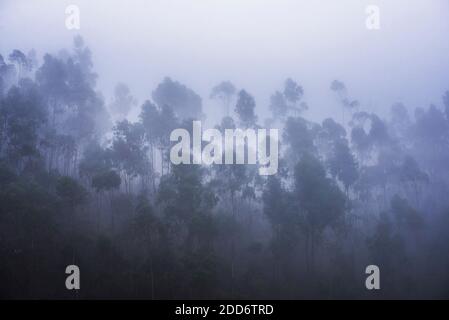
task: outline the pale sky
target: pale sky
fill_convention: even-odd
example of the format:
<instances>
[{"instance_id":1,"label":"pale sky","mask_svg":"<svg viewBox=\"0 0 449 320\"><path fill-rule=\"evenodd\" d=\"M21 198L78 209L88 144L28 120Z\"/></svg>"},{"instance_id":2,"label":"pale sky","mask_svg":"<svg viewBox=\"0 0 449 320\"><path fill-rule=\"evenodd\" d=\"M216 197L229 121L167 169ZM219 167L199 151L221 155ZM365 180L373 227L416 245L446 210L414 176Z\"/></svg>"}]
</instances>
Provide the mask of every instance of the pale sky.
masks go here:
<instances>
[{"instance_id":1,"label":"pale sky","mask_svg":"<svg viewBox=\"0 0 449 320\"><path fill-rule=\"evenodd\" d=\"M449 87L449 0L369 0L313 0L306 1L288 0L29 0L0 0L0 54L6 55L15 48L25 51L35 48L40 57L47 52L56 53L59 49L70 47L74 35L81 34L93 52L95 69L99 76L98 88L108 97L117 81L126 82L140 102L151 97L151 92L166 75L189 86L203 97L205 111L216 106L208 98L211 87L223 80L231 80L238 88L245 88L256 97L259 113L265 115L271 94L281 87L285 78L292 77L304 87L306 100L310 106L309 117L316 120L340 114L336 100L329 88L330 82L334 79L345 81L351 96L360 100L364 109L384 113L393 102L402 101L411 109L433 103L441 106L441 96ZM81 28L78 32L65 28L65 9L70 3L80 7ZM365 25L367 5L378 5L380 10L380 30L368 30Z\"/></svg>"}]
</instances>

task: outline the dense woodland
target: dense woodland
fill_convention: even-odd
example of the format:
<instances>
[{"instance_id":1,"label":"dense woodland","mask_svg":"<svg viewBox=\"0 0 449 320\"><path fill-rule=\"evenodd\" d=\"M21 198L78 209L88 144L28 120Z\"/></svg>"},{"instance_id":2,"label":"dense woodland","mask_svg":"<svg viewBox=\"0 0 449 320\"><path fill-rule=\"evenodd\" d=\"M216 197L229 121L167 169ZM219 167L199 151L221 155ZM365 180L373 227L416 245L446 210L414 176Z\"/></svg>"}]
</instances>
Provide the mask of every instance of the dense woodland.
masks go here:
<instances>
[{"instance_id":1,"label":"dense woodland","mask_svg":"<svg viewBox=\"0 0 449 320\"><path fill-rule=\"evenodd\" d=\"M113 97L104 98L98 90L91 52L80 37L76 37L73 48L38 58L35 52L25 54L18 49L0 56L0 298L55 298L72 299L93 298L198 299L233 298L237 299L358 298L449 298L449 92L442 93L441 103L411 110L399 102L394 103L388 115L377 115L352 96L348 87L338 79L327 85L335 97L335 107L307 105L304 88L292 78L273 89L270 101L265 102L272 114L266 119L261 117L253 95L225 80L211 89L210 96L201 97L186 85L167 77L151 92L144 103L139 104L126 84L118 83ZM256 165L171 165L169 157L171 131L176 128L191 129L193 119L207 119L203 103L214 99L221 108L214 111L224 116L215 128L278 128L281 136L279 170L275 176L259 176ZM365 287L365 267L371 264L379 265L381 273L381 290L368 291ZM81 273L81 291L65 289L65 267L71 264L79 266ZM324 108L334 115L319 123L308 120L308 108ZM137 121L128 120L130 111L139 108Z\"/></svg>"}]
</instances>

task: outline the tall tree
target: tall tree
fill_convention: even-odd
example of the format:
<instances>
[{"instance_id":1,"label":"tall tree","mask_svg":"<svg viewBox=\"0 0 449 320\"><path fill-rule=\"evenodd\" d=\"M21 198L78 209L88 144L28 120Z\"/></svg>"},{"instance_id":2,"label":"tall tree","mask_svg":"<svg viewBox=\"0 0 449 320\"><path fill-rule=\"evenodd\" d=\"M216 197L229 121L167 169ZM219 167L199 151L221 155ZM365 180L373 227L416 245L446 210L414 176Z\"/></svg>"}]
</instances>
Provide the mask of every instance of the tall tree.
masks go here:
<instances>
[{"instance_id":1,"label":"tall tree","mask_svg":"<svg viewBox=\"0 0 449 320\"><path fill-rule=\"evenodd\" d=\"M248 93L245 90L241 90L238 95L238 99L235 107L235 111L239 118L239 120L243 127L247 128L254 127L257 121L257 117L255 114L255 110L256 104L254 98Z\"/></svg>"},{"instance_id":2,"label":"tall tree","mask_svg":"<svg viewBox=\"0 0 449 320\"><path fill-rule=\"evenodd\" d=\"M114 96L113 100L109 106L110 110L117 115L120 120L125 119L131 110L137 103L136 99L132 96L129 88L126 84L122 83L118 83L115 87L114 92Z\"/></svg>"},{"instance_id":3,"label":"tall tree","mask_svg":"<svg viewBox=\"0 0 449 320\"><path fill-rule=\"evenodd\" d=\"M0 131L0 156L5 152L11 160L16 161L22 164L24 159L39 155L38 149L40 141L39 129L43 126L46 120L46 112L42 97L36 85L30 79L24 79L19 82L19 86L11 88L8 93L0 105L0 120L1 124Z\"/></svg>"},{"instance_id":4,"label":"tall tree","mask_svg":"<svg viewBox=\"0 0 449 320\"><path fill-rule=\"evenodd\" d=\"M167 77L158 86L152 93L152 97L155 103L161 108L168 106L172 109L179 118L184 119L190 118L199 119L202 117L202 98L191 89L182 84Z\"/></svg>"},{"instance_id":5,"label":"tall tree","mask_svg":"<svg viewBox=\"0 0 449 320\"><path fill-rule=\"evenodd\" d=\"M331 84L330 88L331 88L332 91L336 92L337 95L342 107L342 123L345 127L346 126L345 119L345 109L347 109L351 112L355 111L359 111L357 110L360 104L359 101L349 98L346 86L344 83L338 80L334 80Z\"/></svg>"},{"instance_id":6,"label":"tall tree","mask_svg":"<svg viewBox=\"0 0 449 320\"><path fill-rule=\"evenodd\" d=\"M326 173L321 163L313 155L305 154L295 168L294 179L294 194L298 202L299 214L301 217L301 224L304 229L306 237L306 246L308 269L313 268L316 243L324 229L329 226L335 225L339 218L343 217L345 212L345 198L343 194L333 181L326 177Z\"/></svg>"},{"instance_id":7,"label":"tall tree","mask_svg":"<svg viewBox=\"0 0 449 320\"><path fill-rule=\"evenodd\" d=\"M131 123L127 120L123 120L114 127L114 136L111 148L111 155L114 165L120 172L123 178L125 185L125 190L130 193L133 179L140 175L144 174L147 167L148 158L147 157L147 147L144 142L144 130L141 123Z\"/></svg>"},{"instance_id":8,"label":"tall tree","mask_svg":"<svg viewBox=\"0 0 449 320\"><path fill-rule=\"evenodd\" d=\"M210 98L220 100L223 105L225 112L225 116L230 116L230 105L234 96L236 92L236 89L234 85L229 81L224 81L212 88L210 95Z\"/></svg>"}]
</instances>

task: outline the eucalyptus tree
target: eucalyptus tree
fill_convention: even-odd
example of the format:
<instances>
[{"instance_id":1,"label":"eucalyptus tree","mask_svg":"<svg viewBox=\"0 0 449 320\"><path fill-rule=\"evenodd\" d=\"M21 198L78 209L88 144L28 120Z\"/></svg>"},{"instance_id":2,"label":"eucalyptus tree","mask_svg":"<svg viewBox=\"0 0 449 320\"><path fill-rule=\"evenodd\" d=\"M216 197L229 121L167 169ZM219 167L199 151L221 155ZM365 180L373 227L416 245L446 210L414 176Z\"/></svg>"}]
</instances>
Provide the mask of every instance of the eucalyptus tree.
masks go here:
<instances>
[{"instance_id":1,"label":"eucalyptus tree","mask_svg":"<svg viewBox=\"0 0 449 320\"><path fill-rule=\"evenodd\" d=\"M29 72L32 70L32 62L28 58L22 51L16 49L8 56L9 60L12 64L16 66L17 72L17 82L22 78Z\"/></svg>"},{"instance_id":2,"label":"eucalyptus tree","mask_svg":"<svg viewBox=\"0 0 449 320\"><path fill-rule=\"evenodd\" d=\"M305 233L306 239L306 247L307 267L309 271L313 269L314 259L317 241L325 228L335 226L339 219L343 217L346 209L346 201L344 195L333 180L329 179L323 166L315 156L306 153L295 167L294 178L294 189L293 193L298 204L298 215L300 220L300 224Z\"/></svg>"},{"instance_id":3,"label":"eucalyptus tree","mask_svg":"<svg viewBox=\"0 0 449 320\"><path fill-rule=\"evenodd\" d=\"M19 82L18 86L13 86L8 92L0 104L0 155L6 154L8 159L18 163L17 169L22 168L24 161L29 160L34 157L39 157L39 147L41 140L40 130L44 125L46 121L46 111L42 96L34 82L28 79L24 79Z\"/></svg>"},{"instance_id":4,"label":"eucalyptus tree","mask_svg":"<svg viewBox=\"0 0 449 320\"><path fill-rule=\"evenodd\" d=\"M16 81L17 69L15 65L6 61L5 60L1 54L0 55L0 97L1 97L6 93L7 89L15 83L17 83Z\"/></svg>"},{"instance_id":5,"label":"eucalyptus tree","mask_svg":"<svg viewBox=\"0 0 449 320\"><path fill-rule=\"evenodd\" d=\"M229 81L224 81L213 87L210 94L210 98L219 100L223 105L225 112L225 116L230 116L230 108L232 100L234 97L237 91L234 85Z\"/></svg>"},{"instance_id":6,"label":"eucalyptus tree","mask_svg":"<svg viewBox=\"0 0 449 320\"><path fill-rule=\"evenodd\" d=\"M284 145L287 145L285 154L285 158L288 163L290 168L293 168L302 157L303 155L308 154L317 155L318 151L316 141L320 128L320 126L301 117L289 117L286 121L283 136Z\"/></svg>"},{"instance_id":7,"label":"eucalyptus tree","mask_svg":"<svg viewBox=\"0 0 449 320\"><path fill-rule=\"evenodd\" d=\"M153 180L153 187L154 185L155 172L156 168L155 163L156 163L155 150L159 150L160 156L160 175L162 176L164 173L169 171L170 165L168 157L169 155L169 150L171 143L169 139L171 131L178 127L179 125L178 119L170 106L164 104L160 107L155 105L149 101L146 101L142 106L139 118L144 130L144 138L150 151L150 155Z\"/></svg>"},{"instance_id":8,"label":"eucalyptus tree","mask_svg":"<svg viewBox=\"0 0 449 320\"><path fill-rule=\"evenodd\" d=\"M125 185L125 189L127 193L131 192L132 183L134 178L145 175L148 166L147 147L144 141L144 129L141 123L132 123L127 120L122 121L117 123L114 129L114 134L111 147L111 156L114 167L119 171Z\"/></svg>"},{"instance_id":9,"label":"eucalyptus tree","mask_svg":"<svg viewBox=\"0 0 449 320\"><path fill-rule=\"evenodd\" d=\"M342 107L342 123L345 127L346 126L345 119L345 109L349 110L352 114L353 111L358 112L359 105L360 105L359 101L355 100L353 100L349 97L346 86L344 83L338 80L334 80L331 84L330 89L336 93L340 103Z\"/></svg>"},{"instance_id":10,"label":"eucalyptus tree","mask_svg":"<svg viewBox=\"0 0 449 320\"><path fill-rule=\"evenodd\" d=\"M177 116L181 119L191 118L198 119L202 118L202 100L200 96L191 89L184 85L167 77L156 87L152 94L153 101L157 104L160 109L164 108L165 106L169 106Z\"/></svg>"},{"instance_id":11,"label":"eucalyptus tree","mask_svg":"<svg viewBox=\"0 0 449 320\"><path fill-rule=\"evenodd\" d=\"M173 167L171 173L163 177L158 191L157 202L168 222L172 240L179 251L184 270L193 271L192 276L182 279L186 288L195 287L196 294L203 296L205 292L211 292L216 275L214 242L217 234L215 218L212 211L217 202L216 194L204 184L204 168L194 165L185 165L181 164Z\"/></svg>"},{"instance_id":12,"label":"eucalyptus tree","mask_svg":"<svg viewBox=\"0 0 449 320\"><path fill-rule=\"evenodd\" d=\"M120 120L125 119L131 110L137 103L136 99L133 97L129 88L126 84L122 83L118 83L114 89L114 97L112 102L110 103L109 108L113 113L117 115Z\"/></svg>"},{"instance_id":13,"label":"eucalyptus tree","mask_svg":"<svg viewBox=\"0 0 449 320\"><path fill-rule=\"evenodd\" d=\"M321 146L321 152L324 153L324 157L326 165L331 175L343 183L347 197L349 194L349 189L356 181L358 177L358 169L356 160L350 149L348 141L346 137L346 130L332 119L328 118L323 121L320 132L318 134L318 142Z\"/></svg>"},{"instance_id":14,"label":"eucalyptus tree","mask_svg":"<svg viewBox=\"0 0 449 320\"><path fill-rule=\"evenodd\" d=\"M235 107L235 111L238 116L239 121L241 125L245 128L255 127L257 121L257 117L255 113L255 109L256 105L254 98L249 93L244 90L240 90L238 94L237 102Z\"/></svg>"}]
</instances>

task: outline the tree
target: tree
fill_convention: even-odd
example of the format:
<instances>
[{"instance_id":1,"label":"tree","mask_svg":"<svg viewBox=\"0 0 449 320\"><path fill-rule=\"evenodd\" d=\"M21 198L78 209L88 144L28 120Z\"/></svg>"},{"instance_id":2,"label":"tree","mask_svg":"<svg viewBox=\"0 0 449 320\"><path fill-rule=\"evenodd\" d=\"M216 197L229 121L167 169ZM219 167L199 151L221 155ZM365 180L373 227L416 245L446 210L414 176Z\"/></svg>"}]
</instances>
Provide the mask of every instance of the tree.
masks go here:
<instances>
[{"instance_id":1,"label":"tree","mask_svg":"<svg viewBox=\"0 0 449 320\"><path fill-rule=\"evenodd\" d=\"M410 116L406 107L401 103L396 103L391 106L390 114L391 114L390 128L391 127L392 134L398 142L402 142L406 139L408 134L408 130L411 124Z\"/></svg>"},{"instance_id":2,"label":"tree","mask_svg":"<svg viewBox=\"0 0 449 320\"><path fill-rule=\"evenodd\" d=\"M272 113L274 119L283 119L288 113L288 106L286 100L284 96L281 92L277 91L271 96L270 101L270 110Z\"/></svg>"},{"instance_id":3,"label":"tree","mask_svg":"<svg viewBox=\"0 0 449 320\"><path fill-rule=\"evenodd\" d=\"M446 118L449 122L449 90L447 91L446 91L443 97L443 103L445 107L445 110Z\"/></svg>"},{"instance_id":4,"label":"tree","mask_svg":"<svg viewBox=\"0 0 449 320\"><path fill-rule=\"evenodd\" d=\"M127 120L122 121L117 123L114 129L114 136L111 148L111 155L114 166L122 174L126 190L129 194L131 190L132 179L140 175L144 175L148 162L147 155L147 147L144 142L144 129L141 123L131 123Z\"/></svg>"},{"instance_id":5,"label":"tree","mask_svg":"<svg viewBox=\"0 0 449 320\"><path fill-rule=\"evenodd\" d=\"M367 238L367 245L373 261L383 270L384 278L383 279L384 286L388 286L392 291L388 293L394 296L395 282L404 281L404 270L403 266L407 263L408 259L405 253L405 244L403 238L395 232L393 223L386 212L381 212L374 234Z\"/></svg>"},{"instance_id":6,"label":"tree","mask_svg":"<svg viewBox=\"0 0 449 320\"><path fill-rule=\"evenodd\" d=\"M213 286L214 276L214 241L216 237L217 231L215 227L215 221L212 211L217 202L217 198L213 192L203 184L204 169L199 166L185 165L181 164L174 167L171 173L162 179L157 197L157 203L162 209L163 213L169 222L169 230L172 230L172 237L176 239L177 245L181 247L183 260L182 259L185 270L195 270L196 273L189 277L186 286L190 288L194 287L197 294L204 296L204 291L209 292Z\"/></svg>"},{"instance_id":7,"label":"tree","mask_svg":"<svg viewBox=\"0 0 449 320\"><path fill-rule=\"evenodd\" d=\"M62 205L68 209L67 214L69 222L68 224L71 231L72 242L75 235L75 227L74 220L77 207L86 202L88 197L88 193L85 188L81 185L75 179L66 176L62 176L57 180L55 188L56 189L56 193L62 201ZM75 247L71 247L73 248L72 256L73 254L73 263L75 263Z\"/></svg>"},{"instance_id":8,"label":"tree","mask_svg":"<svg viewBox=\"0 0 449 320\"><path fill-rule=\"evenodd\" d=\"M358 177L357 165L353 155L352 154L346 141L342 140L337 142L333 147L332 156L328 160L328 165L330 169L332 176L338 178L343 184L348 195L350 187L354 184Z\"/></svg>"},{"instance_id":9,"label":"tree","mask_svg":"<svg viewBox=\"0 0 449 320\"><path fill-rule=\"evenodd\" d=\"M92 186L97 192L106 191L110 191L116 189L118 189L121 183L121 179L119 175L113 170L108 170L110 171L101 172L95 175L92 179Z\"/></svg>"},{"instance_id":10,"label":"tree","mask_svg":"<svg viewBox=\"0 0 449 320\"><path fill-rule=\"evenodd\" d=\"M212 88L212 90L210 96L211 99L216 99L220 100L224 107L225 111L225 116L230 116L230 104L234 95L235 95L236 91L236 89L234 85L229 81L224 81Z\"/></svg>"},{"instance_id":11,"label":"tree","mask_svg":"<svg viewBox=\"0 0 449 320\"><path fill-rule=\"evenodd\" d=\"M421 215L414 208L410 206L407 200L395 194L391 200L391 209L399 228L405 227L407 232L408 231L411 233L415 233L421 230L424 225L424 221Z\"/></svg>"},{"instance_id":12,"label":"tree","mask_svg":"<svg viewBox=\"0 0 449 320\"><path fill-rule=\"evenodd\" d=\"M86 200L87 194L86 190L75 180L69 177L61 177L58 181L56 187L56 191L58 195L61 199L69 208L73 209L84 202Z\"/></svg>"},{"instance_id":13,"label":"tree","mask_svg":"<svg viewBox=\"0 0 449 320\"><path fill-rule=\"evenodd\" d=\"M306 103L300 103L301 100L304 94L303 88L296 83L295 81L290 78L288 78L285 82L284 87L284 89L283 93L289 108L295 112L295 116L302 112L308 109L308 107Z\"/></svg>"},{"instance_id":14,"label":"tree","mask_svg":"<svg viewBox=\"0 0 449 320\"><path fill-rule=\"evenodd\" d=\"M61 172L65 175L76 173L77 169L76 156L77 158L77 144L74 138L70 135L57 133L53 130L45 130L43 136L43 140L40 145L42 154L48 154L44 151L50 150L47 160L47 167L49 171L54 171Z\"/></svg>"},{"instance_id":15,"label":"tree","mask_svg":"<svg viewBox=\"0 0 449 320\"><path fill-rule=\"evenodd\" d=\"M3 78L3 69L5 65L4 59L2 55L0 53L0 99L2 98L5 90L5 82Z\"/></svg>"},{"instance_id":16,"label":"tree","mask_svg":"<svg viewBox=\"0 0 449 320\"><path fill-rule=\"evenodd\" d=\"M331 88L332 91L336 92L342 106L342 121L343 125L347 125L345 123L345 109L347 109L351 112L355 110L356 111L359 106L359 102L356 100L351 100L348 96L347 89L344 83L338 80L334 80L331 84L330 88Z\"/></svg>"},{"instance_id":17,"label":"tree","mask_svg":"<svg viewBox=\"0 0 449 320\"><path fill-rule=\"evenodd\" d=\"M303 91L302 87L300 86L294 81L290 78L288 78L285 82L284 95L288 102L295 104L301 99L304 92Z\"/></svg>"},{"instance_id":18,"label":"tree","mask_svg":"<svg viewBox=\"0 0 449 320\"><path fill-rule=\"evenodd\" d=\"M76 166L78 159L77 152L82 150L91 140L102 136L110 127L109 116L104 106L104 102L100 94L95 91L96 75L92 70L93 66L89 48L85 47L82 38L75 36L73 51L62 53L58 56L46 54L44 58L44 62L36 72L36 80L49 112L46 135L50 141L47 145L47 157L49 170L53 169L53 160L56 156L57 146L51 142L57 140L59 135L71 135L76 143L74 159Z\"/></svg>"},{"instance_id":19,"label":"tree","mask_svg":"<svg viewBox=\"0 0 449 320\"><path fill-rule=\"evenodd\" d=\"M148 199L144 194L139 194L136 200L135 212L128 228L125 228L127 241L124 249L129 251L129 248L133 248L133 254L132 259L135 263L132 264L133 274L133 286L135 291L140 292L148 292L151 299L156 299L162 295L166 285L167 279L174 270L168 266L173 265L171 248L168 241L166 227L163 220L158 216L154 208Z\"/></svg>"},{"instance_id":20,"label":"tree","mask_svg":"<svg viewBox=\"0 0 449 320\"><path fill-rule=\"evenodd\" d=\"M299 214L301 218L301 224L304 229L306 237L306 246L308 269L313 268L315 249L315 245L319 236L326 227L334 225L345 213L345 198L343 194L333 181L326 177L325 171L321 163L314 157L306 153L295 167L294 178L294 195L298 202Z\"/></svg>"},{"instance_id":21,"label":"tree","mask_svg":"<svg viewBox=\"0 0 449 320\"><path fill-rule=\"evenodd\" d=\"M20 80L25 73L31 71L32 67L32 63L27 57L24 53L19 50L15 49L9 56L9 59L12 64L16 65L18 71L17 74L17 80Z\"/></svg>"},{"instance_id":22,"label":"tree","mask_svg":"<svg viewBox=\"0 0 449 320\"><path fill-rule=\"evenodd\" d=\"M64 110L64 108L68 103L67 99L69 90L67 70L63 61L48 54L44 55L44 62L40 68L36 71L36 79L41 91L46 99L47 105L51 113L51 119L50 123L54 128L56 125L57 118Z\"/></svg>"},{"instance_id":23,"label":"tree","mask_svg":"<svg viewBox=\"0 0 449 320\"><path fill-rule=\"evenodd\" d=\"M120 83L110 98L98 91L91 52L79 36L69 50L45 55L41 64L30 54L14 50L11 59L0 57L0 294L8 298L71 298L75 292L67 291L55 275L65 266L74 262L84 270L85 286L75 294L80 298L151 298L155 299L216 298L283 298L292 299L308 297L353 298L364 297L356 277L369 263L381 267L382 286L393 297L409 297L411 292L419 292L419 296L444 298L449 256L447 189L449 185L449 92L444 93L442 104L416 109L413 117L402 103L394 103L386 120L372 111L358 112L343 83L336 80L331 86L345 112L353 113L347 127L328 117L320 124L299 113L304 110L304 90L297 82L288 78L269 100L273 121L281 131L278 174L260 177L257 165L173 165L169 160L170 134L174 128L185 128L192 135L192 119L201 118L201 97L183 84L166 78L154 91L152 99L142 103L138 120L109 121L104 101L112 101L113 105L107 105L125 116L134 102L130 89ZM258 114L254 97L244 90L237 92L230 82L222 82L213 88L210 97L226 107L233 104L236 117L225 116L214 127L223 133L227 129L257 129L263 113Z\"/></svg>"},{"instance_id":24,"label":"tree","mask_svg":"<svg viewBox=\"0 0 449 320\"><path fill-rule=\"evenodd\" d=\"M413 191L413 199L415 197L416 205L419 206L420 193L421 187L424 183L429 183L429 176L424 172L420 168L418 164L414 158L410 156L406 156L402 164L398 169L399 178L402 183L410 185Z\"/></svg>"},{"instance_id":25,"label":"tree","mask_svg":"<svg viewBox=\"0 0 449 320\"><path fill-rule=\"evenodd\" d=\"M164 167L167 167L166 171L168 172L169 168L168 156L168 152L170 145L169 137L172 130L179 126L178 121L171 107L164 105L159 108L147 100L143 106L139 117L144 129L144 137L151 151L151 161L153 172L155 168L154 148L159 150L161 158L161 175L164 175Z\"/></svg>"},{"instance_id":26,"label":"tree","mask_svg":"<svg viewBox=\"0 0 449 320\"><path fill-rule=\"evenodd\" d=\"M358 177L358 170L356 161L350 149L346 136L346 130L340 125L330 118L326 118L323 122L320 132L318 134L318 143L323 154L327 168L332 176L342 182L345 188L348 197L349 188L354 184Z\"/></svg>"},{"instance_id":27,"label":"tree","mask_svg":"<svg viewBox=\"0 0 449 320\"><path fill-rule=\"evenodd\" d=\"M87 145L84 151L83 157L79 164L79 171L81 177L87 177L90 181L91 185L94 176L99 173L109 171L113 169L113 161L111 151L110 149L106 149L100 146L98 142L95 141L88 145Z\"/></svg>"},{"instance_id":28,"label":"tree","mask_svg":"<svg viewBox=\"0 0 449 320\"><path fill-rule=\"evenodd\" d=\"M254 98L244 90L241 90L238 95L238 99L235 107L235 111L239 117L240 123L246 128L254 127L257 121L257 117L254 112L255 106L256 106Z\"/></svg>"},{"instance_id":29,"label":"tree","mask_svg":"<svg viewBox=\"0 0 449 320\"><path fill-rule=\"evenodd\" d=\"M375 156L379 154L382 149L390 145L391 146L393 142L390 136L385 123L377 115L364 112L360 112L353 115L351 135L351 141L359 156L359 160L363 163L370 160Z\"/></svg>"},{"instance_id":30,"label":"tree","mask_svg":"<svg viewBox=\"0 0 449 320\"><path fill-rule=\"evenodd\" d=\"M120 187L121 183L121 179L119 174L113 170L108 170L110 171L105 171L97 173L92 179L92 186L96 191L98 193L108 192L109 194L110 209L111 227L113 233L115 229L115 217L114 213L115 209L113 208L112 199L112 192ZM99 228L99 215L97 215L98 219L97 224L97 228Z\"/></svg>"},{"instance_id":31,"label":"tree","mask_svg":"<svg viewBox=\"0 0 449 320\"><path fill-rule=\"evenodd\" d=\"M14 64L10 64L6 63L2 55L0 55L0 98L3 96L11 84L12 85L14 81L15 83L16 73L16 68Z\"/></svg>"},{"instance_id":32,"label":"tree","mask_svg":"<svg viewBox=\"0 0 449 320\"><path fill-rule=\"evenodd\" d=\"M210 210L216 205L216 197L211 191L203 186L203 181L204 169L198 166L182 165L173 166L173 172L162 180L157 197L158 204L163 204L164 210L168 215L174 215L178 218L184 221L192 221L195 217L195 215L210 214Z\"/></svg>"},{"instance_id":33,"label":"tree","mask_svg":"<svg viewBox=\"0 0 449 320\"><path fill-rule=\"evenodd\" d=\"M114 98L109 107L111 111L119 115L119 118L122 119L126 118L133 106L135 106L137 103L136 99L131 95L129 87L123 83L119 83L115 86L114 93Z\"/></svg>"},{"instance_id":34,"label":"tree","mask_svg":"<svg viewBox=\"0 0 449 320\"><path fill-rule=\"evenodd\" d=\"M286 158L290 163L292 167L299 161L304 154L317 154L317 149L315 143L315 139L318 133L319 127L301 117L289 117L286 122L285 127L283 134L283 138L285 142L289 147L287 150Z\"/></svg>"},{"instance_id":35,"label":"tree","mask_svg":"<svg viewBox=\"0 0 449 320\"><path fill-rule=\"evenodd\" d=\"M270 176L266 182L262 196L263 204L263 211L270 221L273 231L271 246L274 258L273 276L277 284L282 276L288 278L288 267L291 263L292 257L295 253L294 250L298 243L300 234L300 218L297 211L298 208L294 205L294 195L283 187L282 182L277 176ZM288 286L288 281L283 284Z\"/></svg>"},{"instance_id":36,"label":"tree","mask_svg":"<svg viewBox=\"0 0 449 320\"><path fill-rule=\"evenodd\" d=\"M168 105L171 108L179 118L184 119L190 118L199 119L202 115L202 100L200 96L195 93L195 92L184 85L167 77L166 77L152 93L152 97L155 102L161 109Z\"/></svg>"},{"instance_id":37,"label":"tree","mask_svg":"<svg viewBox=\"0 0 449 320\"><path fill-rule=\"evenodd\" d=\"M435 177L441 174L440 170L436 169L444 165L449 156L449 124L444 117L444 113L432 104L427 110L418 111L415 116L416 121L411 127L411 139L416 153L416 158L419 162L424 164L428 168L428 172L431 177Z\"/></svg>"},{"instance_id":38,"label":"tree","mask_svg":"<svg viewBox=\"0 0 449 320\"><path fill-rule=\"evenodd\" d=\"M271 96L270 101L270 109L275 120L278 119L283 120L289 115L290 111L293 111L295 117L304 111L308 109L307 103L301 101L303 97L304 93L303 88L290 78L287 78L284 84L284 88L282 92L277 91Z\"/></svg>"},{"instance_id":39,"label":"tree","mask_svg":"<svg viewBox=\"0 0 449 320\"><path fill-rule=\"evenodd\" d=\"M59 244L62 239L59 235L64 227L58 224L57 218L60 213L54 194L39 182L26 179L22 174L16 175L12 169L3 163L0 167L0 233L3 240L0 249L0 255L3 261L0 276L2 283L2 294L7 297L18 296L29 297L46 295L47 290L40 288L40 283L46 282L53 290L51 274L56 272L54 265L60 261L57 255ZM18 273L22 274L19 279L14 279Z\"/></svg>"},{"instance_id":40,"label":"tree","mask_svg":"<svg viewBox=\"0 0 449 320\"><path fill-rule=\"evenodd\" d=\"M22 79L17 87L13 87L8 93L0 105L0 155L5 151L11 160L21 162L23 158L29 158L38 155L39 133L39 129L44 125L46 118L46 113L42 98L38 89L34 83L28 79Z\"/></svg>"}]
</instances>

